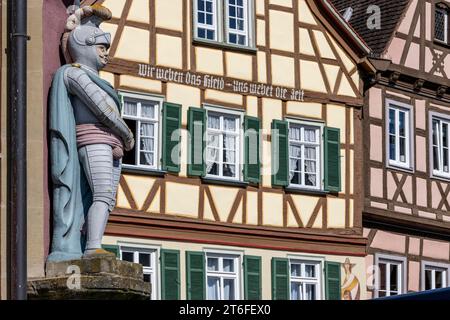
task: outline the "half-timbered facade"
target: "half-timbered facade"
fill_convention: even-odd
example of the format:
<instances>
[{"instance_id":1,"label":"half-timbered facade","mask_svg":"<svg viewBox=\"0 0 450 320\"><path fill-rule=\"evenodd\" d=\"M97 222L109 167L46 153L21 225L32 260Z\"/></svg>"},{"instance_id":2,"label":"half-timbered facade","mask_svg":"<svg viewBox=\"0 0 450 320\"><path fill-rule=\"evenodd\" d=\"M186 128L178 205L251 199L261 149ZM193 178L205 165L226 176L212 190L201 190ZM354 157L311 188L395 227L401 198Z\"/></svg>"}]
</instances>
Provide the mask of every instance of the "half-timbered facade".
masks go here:
<instances>
[{"instance_id":1,"label":"half-timbered facade","mask_svg":"<svg viewBox=\"0 0 450 320\"><path fill-rule=\"evenodd\" d=\"M448 23L449 1L412 0L408 1L379 1L375 9L370 1L333 1L340 12L354 12L349 21L373 49L372 61L377 69L377 76L367 81L364 114L364 202L363 217L364 235L368 237L368 249L367 264L369 297L380 297L449 286L450 258L449 229L450 225L450 187L448 142L450 107L449 93L450 61L448 35ZM381 28L369 28L370 23L378 21Z\"/></svg>"},{"instance_id":2,"label":"half-timbered facade","mask_svg":"<svg viewBox=\"0 0 450 320\"><path fill-rule=\"evenodd\" d=\"M113 11L113 20L102 26L113 34L112 61L101 75L112 82L120 92L124 103L123 117L136 134L136 148L123 159L124 168L117 199L117 207L111 215L104 240L105 247L116 251L120 258L143 263L147 280L153 283L152 299L365 299L365 260L366 240L362 237L361 200L357 191L362 188L361 171L357 165L361 160L363 87L360 77L360 70L372 70L365 57L369 49L327 1L253 0L148 1L106 0L102 3Z\"/></svg>"}]
</instances>

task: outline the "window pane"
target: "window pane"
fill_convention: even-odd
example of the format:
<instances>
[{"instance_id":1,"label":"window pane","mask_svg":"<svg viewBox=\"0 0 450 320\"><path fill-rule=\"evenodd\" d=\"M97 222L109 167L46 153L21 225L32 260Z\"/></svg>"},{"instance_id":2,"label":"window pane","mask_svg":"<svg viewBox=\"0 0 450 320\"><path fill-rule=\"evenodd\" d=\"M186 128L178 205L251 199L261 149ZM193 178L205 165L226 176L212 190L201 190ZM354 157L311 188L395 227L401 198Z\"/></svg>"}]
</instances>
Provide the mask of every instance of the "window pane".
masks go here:
<instances>
[{"instance_id":1,"label":"window pane","mask_svg":"<svg viewBox=\"0 0 450 320\"><path fill-rule=\"evenodd\" d=\"M291 184L295 184L300 185L301 183L301 178L300 173L296 171L297 172L291 171L290 176L291 174ZM299 163L299 161L296 162Z\"/></svg>"},{"instance_id":2,"label":"window pane","mask_svg":"<svg viewBox=\"0 0 450 320\"><path fill-rule=\"evenodd\" d=\"M404 138L400 138L400 162L406 163L406 139Z\"/></svg>"},{"instance_id":3,"label":"window pane","mask_svg":"<svg viewBox=\"0 0 450 320\"><path fill-rule=\"evenodd\" d=\"M301 285L298 283L291 282L291 300L301 300Z\"/></svg>"},{"instance_id":4,"label":"window pane","mask_svg":"<svg viewBox=\"0 0 450 320\"><path fill-rule=\"evenodd\" d=\"M401 137L405 137L406 131L405 114L405 112L399 112L399 133Z\"/></svg>"},{"instance_id":5,"label":"window pane","mask_svg":"<svg viewBox=\"0 0 450 320\"><path fill-rule=\"evenodd\" d=\"M141 151L146 151L153 152L154 150L154 139L152 138L141 138Z\"/></svg>"},{"instance_id":6,"label":"window pane","mask_svg":"<svg viewBox=\"0 0 450 320\"><path fill-rule=\"evenodd\" d=\"M393 291L398 291L398 275L399 267L398 265L390 264L390 290Z\"/></svg>"},{"instance_id":7,"label":"window pane","mask_svg":"<svg viewBox=\"0 0 450 320\"><path fill-rule=\"evenodd\" d=\"M379 270L380 274L379 279L380 277L379 285L379 289L382 290L386 290L386 264L382 263L380 263L379 266Z\"/></svg>"},{"instance_id":8,"label":"window pane","mask_svg":"<svg viewBox=\"0 0 450 320\"><path fill-rule=\"evenodd\" d=\"M315 300L316 298L316 285L314 284L305 284L305 296L304 300Z\"/></svg>"},{"instance_id":9,"label":"window pane","mask_svg":"<svg viewBox=\"0 0 450 320\"><path fill-rule=\"evenodd\" d=\"M441 9L436 9L435 16L435 38L438 40L443 41L447 41L446 34L446 18L447 14L445 10Z\"/></svg>"},{"instance_id":10,"label":"window pane","mask_svg":"<svg viewBox=\"0 0 450 320\"><path fill-rule=\"evenodd\" d=\"M137 116L137 103L132 101L126 100L124 102L124 115L133 116Z\"/></svg>"},{"instance_id":11,"label":"window pane","mask_svg":"<svg viewBox=\"0 0 450 320\"><path fill-rule=\"evenodd\" d=\"M208 299L211 300L218 300L219 298L219 278L215 277L208 277L207 284L208 282L208 289L207 287L208 295Z\"/></svg>"},{"instance_id":12,"label":"window pane","mask_svg":"<svg viewBox=\"0 0 450 320\"><path fill-rule=\"evenodd\" d=\"M234 272L234 259L223 259L223 271L226 272Z\"/></svg>"},{"instance_id":13,"label":"window pane","mask_svg":"<svg viewBox=\"0 0 450 320\"><path fill-rule=\"evenodd\" d=\"M224 129L227 131L236 131L236 120L237 119L233 118L224 117Z\"/></svg>"},{"instance_id":14,"label":"window pane","mask_svg":"<svg viewBox=\"0 0 450 320\"><path fill-rule=\"evenodd\" d=\"M236 138L237 137L233 136L224 135L223 143L223 147L226 149L232 150L236 150Z\"/></svg>"},{"instance_id":15,"label":"window pane","mask_svg":"<svg viewBox=\"0 0 450 320\"><path fill-rule=\"evenodd\" d=\"M235 165L225 164L223 166L223 176L226 177L235 177L236 175L236 167Z\"/></svg>"},{"instance_id":16,"label":"window pane","mask_svg":"<svg viewBox=\"0 0 450 320\"><path fill-rule=\"evenodd\" d=\"M395 126L395 111L394 109L390 109L389 112L389 132L390 134L394 134L396 133Z\"/></svg>"},{"instance_id":17,"label":"window pane","mask_svg":"<svg viewBox=\"0 0 450 320\"><path fill-rule=\"evenodd\" d=\"M235 280L233 279L224 279L224 300L235 300Z\"/></svg>"},{"instance_id":18,"label":"window pane","mask_svg":"<svg viewBox=\"0 0 450 320\"><path fill-rule=\"evenodd\" d=\"M220 117L211 115L209 116L208 117L208 128L213 129L220 129Z\"/></svg>"},{"instance_id":19,"label":"window pane","mask_svg":"<svg viewBox=\"0 0 450 320\"><path fill-rule=\"evenodd\" d=\"M154 133L155 125L152 123L141 123L141 132L140 130L141 136L148 137L154 137Z\"/></svg>"},{"instance_id":20,"label":"window pane","mask_svg":"<svg viewBox=\"0 0 450 320\"><path fill-rule=\"evenodd\" d=\"M151 283L151 275L149 274L144 274L143 276L144 282Z\"/></svg>"},{"instance_id":21,"label":"window pane","mask_svg":"<svg viewBox=\"0 0 450 320\"><path fill-rule=\"evenodd\" d=\"M154 164L154 154L149 152L141 152L140 157L140 164L142 165L153 166Z\"/></svg>"},{"instance_id":22,"label":"window pane","mask_svg":"<svg viewBox=\"0 0 450 320\"><path fill-rule=\"evenodd\" d=\"M438 136L439 126L439 122L437 120L433 120L433 136L432 134L433 140L433 145L437 146L438 144Z\"/></svg>"},{"instance_id":23,"label":"window pane","mask_svg":"<svg viewBox=\"0 0 450 320\"><path fill-rule=\"evenodd\" d=\"M429 290L433 289L432 284L432 271L430 270L425 270L425 290Z\"/></svg>"},{"instance_id":24,"label":"window pane","mask_svg":"<svg viewBox=\"0 0 450 320\"><path fill-rule=\"evenodd\" d=\"M439 165L439 151L438 147L433 147L433 166L434 170L440 170Z\"/></svg>"},{"instance_id":25,"label":"window pane","mask_svg":"<svg viewBox=\"0 0 450 320\"><path fill-rule=\"evenodd\" d=\"M314 129L305 129L304 132L304 141L307 142L312 142L312 143L316 142L316 130Z\"/></svg>"},{"instance_id":26,"label":"window pane","mask_svg":"<svg viewBox=\"0 0 450 320\"><path fill-rule=\"evenodd\" d=\"M154 119L155 117L155 105L147 104L147 103L141 105L141 116L147 118Z\"/></svg>"},{"instance_id":27,"label":"window pane","mask_svg":"<svg viewBox=\"0 0 450 320\"><path fill-rule=\"evenodd\" d=\"M316 276L316 266L314 265L310 265L306 264L305 267L305 277L311 278L315 278Z\"/></svg>"},{"instance_id":28,"label":"window pane","mask_svg":"<svg viewBox=\"0 0 450 320\"><path fill-rule=\"evenodd\" d=\"M299 127L291 126L289 130L289 133L290 137L289 137L291 140L300 141L301 133L301 129Z\"/></svg>"},{"instance_id":29,"label":"window pane","mask_svg":"<svg viewBox=\"0 0 450 320\"><path fill-rule=\"evenodd\" d=\"M208 271L219 271L219 262L218 258L208 258L207 261Z\"/></svg>"},{"instance_id":30,"label":"window pane","mask_svg":"<svg viewBox=\"0 0 450 320\"><path fill-rule=\"evenodd\" d=\"M395 137L394 135L390 135L389 138L389 146L390 160L396 160L396 142Z\"/></svg>"},{"instance_id":31,"label":"window pane","mask_svg":"<svg viewBox=\"0 0 450 320\"><path fill-rule=\"evenodd\" d=\"M145 267L151 267L151 265L150 254L146 253L139 253L139 263Z\"/></svg>"},{"instance_id":32,"label":"window pane","mask_svg":"<svg viewBox=\"0 0 450 320\"><path fill-rule=\"evenodd\" d=\"M301 277L301 265L299 264L291 264L291 276L294 277Z\"/></svg>"},{"instance_id":33,"label":"window pane","mask_svg":"<svg viewBox=\"0 0 450 320\"><path fill-rule=\"evenodd\" d=\"M137 165L137 162L135 149L132 150L124 153L124 156L122 160L123 164L133 165ZM124 119L125 122L130 129L135 135L137 133L136 128L137 122L133 120Z\"/></svg>"},{"instance_id":34,"label":"window pane","mask_svg":"<svg viewBox=\"0 0 450 320\"><path fill-rule=\"evenodd\" d=\"M444 272L440 270L436 270L435 273L435 288L443 288L445 285L444 278L445 272Z\"/></svg>"},{"instance_id":35,"label":"window pane","mask_svg":"<svg viewBox=\"0 0 450 320\"><path fill-rule=\"evenodd\" d=\"M122 260L132 262L134 262L134 254L135 253L131 252L122 251Z\"/></svg>"}]
</instances>

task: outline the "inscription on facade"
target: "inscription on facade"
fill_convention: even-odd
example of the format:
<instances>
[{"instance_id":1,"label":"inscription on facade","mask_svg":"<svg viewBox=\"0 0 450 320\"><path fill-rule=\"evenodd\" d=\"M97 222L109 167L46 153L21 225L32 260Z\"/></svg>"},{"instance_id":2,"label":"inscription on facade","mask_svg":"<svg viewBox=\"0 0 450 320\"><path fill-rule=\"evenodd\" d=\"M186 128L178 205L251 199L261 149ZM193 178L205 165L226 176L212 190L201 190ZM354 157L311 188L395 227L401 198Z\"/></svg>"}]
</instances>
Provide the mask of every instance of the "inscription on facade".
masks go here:
<instances>
[{"instance_id":1,"label":"inscription on facade","mask_svg":"<svg viewBox=\"0 0 450 320\"><path fill-rule=\"evenodd\" d=\"M271 85L262 83L258 83L239 80L219 76L182 71L170 68L160 67L144 64L139 64L138 76L142 77L149 78L161 81L170 82L194 86L201 88L219 90L240 94L294 101L304 101L304 90Z\"/></svg>"}]
</instances>

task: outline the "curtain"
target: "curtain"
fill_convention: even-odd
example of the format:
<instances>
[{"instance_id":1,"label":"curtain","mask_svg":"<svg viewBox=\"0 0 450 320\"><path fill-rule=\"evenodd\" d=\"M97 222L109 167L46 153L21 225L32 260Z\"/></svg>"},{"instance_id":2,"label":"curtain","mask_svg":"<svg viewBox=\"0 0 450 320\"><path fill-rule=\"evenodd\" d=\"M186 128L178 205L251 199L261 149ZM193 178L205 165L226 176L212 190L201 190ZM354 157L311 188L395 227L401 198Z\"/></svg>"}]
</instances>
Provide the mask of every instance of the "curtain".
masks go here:
<instances>
[{"instance_id":1,"label":"curtain","mask_svg":"<svg viewBox=\"0 0 450 320\"><path fill-rule=\"evenodd\" d=\"M149 165L153 165L154 139L154 124L148 123L142 123L141 126L141 151L146 151L141 153L144 159L142 159L146 162L143 164Z\"/></svg>"},{"instance_id":2,"label":"curtain","mask_svg":"<svg viewBox=\"0 0 450 320\"><path fill-rule=\"evenodd\" d=\"M219 140L219 136L217 135L208 135L207 149L206 160L206 171L207 173L211 173L211 171L215 163L218 163Z\"/></svg>"},{"instance_id":3,"label":"curtain","mask_svg":"<svg viewBox=\"0 0 450 320\"><path fill-rule=\"evenodd\" d=\"M290 180L291 182L293 178L295 174L294 170L295 171L300 171L301 152L301 148L299 146L291 145L289 146L290 158ZM300 181L299 181L295 181L297 182L292 182L296 184L300 183Z\"/></svg>"},{"instance_id":4,"label":"curtain","mask_svg":"<svg viewBox=\"0 0 450 320\"><path fill-rule=\"evenodd\" d=\"M218 292L219 290L219 279L214 277L208 277L208 286L207 291L208 299L211 300L218 300L219 298Z\"/></svg>"},{"instance_id":5,"label":"curtain","mask_svg":"<svg viewBox=\"0 0 450 320\"><path fill-rule=\"evenodd\" d=\"M125 100L124 103L124 115L133 116L137 116L137 103L130 101Z\"/></svg>"},{"instance_id":6,"label":"curtain","mask_svg":"<svg viewBox=\"0 0 450 320\"><path fill-rule=\"evenodd\" d=\"M291 283L291 300L301 300L301 289L300 284L296 283Z\"/></svg>"},{"instance_id":7,"label":"curtain","mask_svg":"<svg viewBox=\"0 0 450 320\"><path fill-rule=\"evenodd\" d=\"M147 118L154 119L155 117L155 105L146 104L142 104L141 107L141 116Z\"/></svg>"},{"instance_id":8,"label":"curtain","mask_svg":"<svg viewBox=\"0 0 450 320\"><path fill-rule=\"evenodd\" d=\"M235 155L236 141L236 137L227 135L224 135L223 139L224 157L223 161L227 163L225 164L224 165L224 175L234 177L235 175L235 165L231 165L236 162Z\"/></svg>"},{"instance_id":9,"label":"curtain","mask_svg":"<svg viewBox=\"0 0 450 320\"><path fill-rule=\"evenodd\" d=\"M307 142L316 142L316 131L313 129L305 129L304 132L304 141Z\"/></svg>"},{"instance_id":10,"label":"curtain","mask_svg":"<svg viewBox=\"0 0 450 320\"><path fill-rule=\"evenodd\" d=\"M316 184L316 175L317 171L316 160L316 148L314 147L305 147L305 159L309 160L305 160L304 165L305 163L305 173L309 173L311 174L306 174L305 178L309 181L305 181L305 184L309 184L315 186Z\"/></svg>"},{"instance_id":11,"label":"curtain","mask_svg":"<svg viewBox=\"0 0 450 320\"><path fill-rule=\"evenodd\" d=\"M224 279L224 295L223 299L226 300L233 300L235 299L234 280L232 279Z\"/></svg>"}]
</instances>

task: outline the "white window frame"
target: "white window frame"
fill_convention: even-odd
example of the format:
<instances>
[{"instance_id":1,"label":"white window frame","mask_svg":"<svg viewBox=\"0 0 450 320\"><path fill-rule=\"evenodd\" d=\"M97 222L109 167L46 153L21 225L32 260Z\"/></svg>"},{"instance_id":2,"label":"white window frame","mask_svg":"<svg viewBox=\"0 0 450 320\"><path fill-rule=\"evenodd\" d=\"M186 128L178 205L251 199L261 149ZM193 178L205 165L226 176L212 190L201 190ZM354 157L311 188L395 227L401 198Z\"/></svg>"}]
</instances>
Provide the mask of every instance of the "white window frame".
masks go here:
<instances>
[{"instance_id":1,"label":"white window frame","mask_svg":"<svg viewBox=\"0 0 450 320\"><path fill-rule=\"evenodd\" d=\"M386 127L385 131L386 147L386 163L388 167L410 171L414 171L414 143L413 139L414 135L414 131L413 126L414 122L414 118L412 106L407 104L388 99L386 102ZM398 132L399 130L399 121L398 121L400 112L405 112L405 125L408 127L404 129L406 134L405 140L406 140L405 144L406 148L405 153L406 162L402 162L399 160L400 156L400 136ZM396 118L395 130L396 130L395 136L396 142L396 160L390 160L390 126L389 128L390 112L391 109L395 110Z\"/></svg>"},{"instance_id":2,"label":"white window frame","mask_svg":"<svg viewBox=\"0 0 450 320\"><path fill-rule=\"evenodd\" d=\"M444 273L444 275L443 279L445 283L443 288L448 287L449 287L450 279L450 264L440 263L428 261L422 261L421 266L421 287L422 291L426 290L425 286L426 282L425 277L425 273L427 269L432 271L432 289L436 289L435 286L435 272L436 270L445 272Z\"/></svg>"},{"instance_id":3,"label":"white window frame","mask_svg":"<svg viewBox=\"0 0 450 320\"><path fill-rule=\"evenodd\" d=\"M123 105L121 115L124 120L136 121L136 132L132 132L135 136L135 145L134 149L136 162L134 165L122 163L122 168L134 168L154 170L159 170L161 167L161 151L162 146L160 140L162 129L162 112L164 100L162 96L137 93L126 91L120 91L120 93L123 97L124 100L128 98L132 100L139 101L137 107L137 116L124 115L124 111L125 107ZM140 164L140 127L142 122L155 124L154 144L154 165L146 165ZM141 101L149 101L158 103L157 110L155 110L155 119L153 120L140 117L140 111Z\"/></svg>"},{"instance_id":4,"label":"white window frame","mask_svg":"<svg viewBox=\"0 0 450 320\"><path fill-rule=\"evenodd\" d=\"M386 264L386 271L390 270L389 269L390 264L399 265L397 279L398 295L404 294L406 292L407 274L407 261L405 257L391 255L379 254L375 254L375 267L376 272L375 277L375 297L378 299L380 290L380 271L379 264L382 263ZM391 296L390 283L390 273L386 272L386 289L386 293L385 297Z\"/></svg>"},{"instance_id":5,"label":"white window frame","mask_svg":"<svg viewBox=\"0 0 450 320\"><path fill-rule=\"evenodd\" d=\"M443 153L443 148L441 139L442 133L442 123L444 122L448 124L448 130L449 130L448 134L450 134L450 116L442 114L435 112L429 112L429 142L430 148L429 146L430 160L430 167L431 177L439 178L449 180L450 178L450 169L447 174L444 170L442 162L443 160L442 151ZM439 169L436 170L434 167L434 162L433 141L433 120L437 120L440 121L440 129L438 138L439 160L438 158L439 165ZM450 135L449 138L449 149L448 153L449 161L449 168L450 166Z\"/></svg>"},{"instance_id":6,"label":"white window frame","mask_svg":"<svg viewBox=\"0 0 450 320\"><path fill-rule=\"evenodd\" d=\"M161 279L160 274L160 247L141 244L125 243L119 243L119 256L122 261L122 251L133 252L134 258L135 263L139 263L139 253L146 253L150 254L150 258L152 267L148 268L143 266L143 274L150 274L152 286L150 300L159 300L160 298Z\"/></svg>"},{"instance_id":7,"label":"white window frame","mask_svg":"<svg viewBox=\"0 0 450 320\"><path fill-rule=\"evenodd\" d=\"M297 256L288 256L289 264L289 299L292 300L291 291L291 284L292 282L316 284L317 286L316 296L316 300L320 300L324 299L325 295L324 290L324 274L323 269L325 259L317 257ZM316 269L315 271L317 276L315 280L309 278L305 278L297 277L293 279L291 275L291 264L301 264L301 268L304 269L304 264L314 264ZM304 292L304 287L302 291L302 295Z\"/></svg>"},{"instance_id":8,"label":"white window frame","mask_svg":"<svg viewBox=\"0 0 450 320\"><path fill-rule=\"evenodd\" d=\"M206 300L210 300L208 296L208 276L215 277L219 277L220 285L220 300L223 300L224 295L223 288L224 290L223 281L224 278L231 279L235 279L235 300L241 300L244 298L243 294L244 290L242 277L244 273L243 266L243 253L239 251L234 251L211 249L204 249L205 259L205 280L206 296ZM219 265L222 258L234 259L234 263L235 273L229 273L218 271L208 271L208 257L213 258L219 258Z\"/></svg>"},{"instance_id":9,"label":"white window frame","mask_svg":"<svg viewBox=\"0 0 450 320\"><path fill-rule=\"evenodd\" d=\"M444 14L444 40L443 40L436 38L436 28L434 31L434 37L435 41L440 42L438 43L448 44L448 40L449 34L448 36L449 26L449 9L441 7L438 4L435 9L437 13L438 12L440 12ZM435 12L434 20L436 25L436 14Z\"/></svg>"},{"instance_id":10,"label":"white window frame","mask_svg":"<svg viewBox=\"0 0 450 320\"><path fill-rule=\"evenodd\" d=\"M317 186L308 186L304 184L295 184L291 183L290 174L291 170L290 165L290 150L291 142L289 132L288 133L289 174L289 188L318 191L324 190L324 175L323 177L324 169L324 140L323 142L324 122L319 122L303 120L291 118L285 118L288 122L289 126L289 131L292 124L295 125L307 127L318 128L315 130L319 130L318 139L318 143L314 144L308 143L294 143L302 146L302 154L305 145L309 144L318 146L318 152L317 158L320 163L317 167L316 182ZM304 180L304 172L302 175L302 180ZM302 164L304 160L303 158Z\"/></svg>"},{"instance_id":11,"label":"white window frame","mask_svg":"<svg viewBox=\"0 0 450 320\"><path fill-rule=\"evenodd\" d=\"M236 127L237 129L236 137L238 138L238 142L236 144L236 173L236 177L227 177L223 176L223 168L221 164L219 167L219 175L214 175L206 173L205 177L218 180L237 181L243 181L243 176L244 152L243 153L244 148L243 133L244 115L243 111L233 110L224 107L205 104L204 107L206 111L206 134L205 139L206 143L205 148L206 153L208 137L210 129L208 127L208 120L209 112L216 114L221 116L221 128L223 128L223 116L230 115L228 116L236 117L238 123ZM219 146L221 154L219 158L222 165L223 159L223 139L219 139ZM218 132L222 137L224 133L222 129L218 131Z\"/></svg>"},{"instance_id":12,"label":"white window frame","mask_svg":"<svg viewBox=\"0 0 450 320\"><path fill-rule=\"evenodd\" d=\"M230 0L224 0L225 4L224 10L225 12L225 31L226 35L225 39L228 44L248 47L250 42L250 34L249 29L250 31L251 18L249 12L249 4L250 0L243 0L244 20L244 31L236 29L230 29L229 22L230 17L229 12ZM230 30L237 35L241 35L247 37L244 45L232 43L230 41Z\"/></svg>"},{"instance_id":13,"label":"white window frame","mask_svg":"<svg viewBox=\"0 0 450 320\"><path fill-rule=\"evenodd\" d=\"M193 13L192 11L193 27L192 36L195 41L221 45L238 48L256 49L255 33L256 25L255 0L243 0L244 4L244 10L246 38L246 44L244 45L235 44L229 42L229 33L230 29L229 27L228 0L213 0L213 6L216 16L214 20L215 36L215 40L198 37L198 27L213 30L210 26L198 23L198 5L197 0L193 0ZM242 31L231 29L238 33Z\"/></svg>"}]
</instances>

